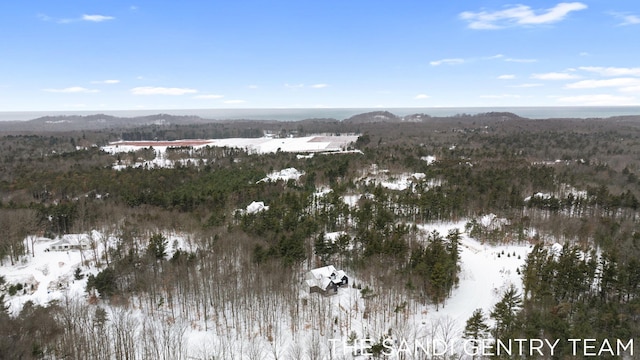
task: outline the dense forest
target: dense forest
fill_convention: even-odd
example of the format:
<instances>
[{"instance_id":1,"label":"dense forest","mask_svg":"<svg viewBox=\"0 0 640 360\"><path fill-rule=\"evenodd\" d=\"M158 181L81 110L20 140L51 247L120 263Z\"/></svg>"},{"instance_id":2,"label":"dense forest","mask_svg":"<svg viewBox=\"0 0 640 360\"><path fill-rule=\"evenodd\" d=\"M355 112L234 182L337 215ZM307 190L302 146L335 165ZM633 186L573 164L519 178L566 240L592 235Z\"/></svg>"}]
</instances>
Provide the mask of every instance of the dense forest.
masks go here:
<instances>
[{"instance_id":1,"label":"dense forest","mask_svg":"<svg viewBox=\"0 0 640 360\"><path fill-rule=\"evenodd\" d=\"M510 287L488 313L479 309L461 327L461 335L471 338L505 339L638 338L640 334L640 179L640 118L529 120L501 112L443 118L419 116L420 121L367 121L367 115L346 121L322 119L293 122L240 121L60 132L0 133L0 266L12 266L34 256L28 235L54 238L67 234L99 234L74 276L76 281L86 281L85 296L47 304L26 303L20 311L9 312L8 300L27 288L0 276L0 359L180 359L185 357L183 337L188 327L216 333L213 349L202 350L201 359L319 359L332 357L319 343L328 331L349 336L352 318L332 318L327 297L300 297L300 285L307 269L333 264L354 276L369 334L376 338L402 330L409 315L430 304L438 311L457 287L460 279L460 240L463 233L485 244L527 244L533 248L519 269L523 291ZM285 151L258 155L234 148L167 149L167 159L191 159L172 168L129 167L114 171L113 164L157 157L152 148L110 155L99 148L114 140L169 140L195 138L260 137L266 132L280 136L353 133L361 135L351 147L361 152L303 156ZM464 221L467 226L445 233L421 233L419 224ZM298 180L262 181L269 173L291 167L305 172ZM383 186L381 178L396 180L407 174L422 174L402 189ZM573 351L565 342L548 358L570 359ZM504 222L486 227L480 219L490 213ZM254 200L269 205L258 213L244 210ZM180 247L172 243L168 234L189 234ZM375 357L384 357L382 347L373 346ZM234 344L246 340L239 355ZM353 198L356 206L349 206L344 199ZM311 333L303 342L297 334ZM286 339L299 339L294 347Z\"/></svg>"}]
</instances>

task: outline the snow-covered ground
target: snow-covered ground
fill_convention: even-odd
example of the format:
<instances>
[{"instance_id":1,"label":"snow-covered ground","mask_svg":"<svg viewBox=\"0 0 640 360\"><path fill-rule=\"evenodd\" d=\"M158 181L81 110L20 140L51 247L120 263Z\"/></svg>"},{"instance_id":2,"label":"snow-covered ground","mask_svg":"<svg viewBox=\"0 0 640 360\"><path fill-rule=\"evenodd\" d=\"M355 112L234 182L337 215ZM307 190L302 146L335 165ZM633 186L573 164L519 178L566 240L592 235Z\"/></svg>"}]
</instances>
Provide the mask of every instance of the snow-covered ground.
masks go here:
<instances>
[{"instance_id":1,"label":"snow-covered ground","mask_svg":"<svg viewBox=\"0 0 640 360\"><path fill-rule=\"evenodd\" d=\"M103 151L114 154L121 152L126 152L135 151L142 148L148 148L152 147L158 151L165 152L167 148L184 147L188 147L196 149L208 146L213 147L222 147L239 148L244 149L251 153L257 153L261 154L270 153L274 153L278 151L307 153L322 152L341 151L345 150L349 144L354 142L358 139L358 135L338 135L336 136L313 136L281 138L266 137L256 138L232 138L201 140L154 141L123 141L113 142L108 145L101 148Z\"/></svg>"},{"instance_id":2,"label":"snow-covered ground","mask_svg":"<svg viewBox=\"0 0 640 360\"><path fill-rule=\"evenodd\" d=\"M522 267L527 256L533 248L531 245L495 245L483 244L463 233L460 241L460 282L450 298L446 300L444 306L439 312L450 316L464 325L464 321L469 318L475 309L482 308L487 315L494 304L500 300L505 290L512 284L521 290L522 286L521 276L517 274L517 269ZM417 226L419 229L428 232L435 230L445 237L451 229L456 228L463 232L467 221L461 221L454 223L441 223Z\"/></svg>"},{"instance_id":3,"label":"snow-covered ground","mask_svg":"<svg viewBox=\"0 0 640 360\"><path fill-rule=\"evenodd\" d=\"M525 198L524 201L526 202L531 201L532 197L544 200L552 199L550 198L554 197L559 199L563 199L570 195L571 195L576 199L580 198L585 199L588 197L587 191L579 190L572 186L567 184L561 184L558 191L555 193L549 193L537 192L532 195Z\"/></svg>"},{"instance_id":4,"label":"snow-covered ground","mask_svg":"<svg viewBox=\"0 0 640 360\"><path fill-rule=\"evenodd\" d=\"M427 162L428 166L429 165L433 164L436 160L436 157L432 155L428 155L430 156L425 156L421 157L421 160Z\"/></svg>"},{"instance_id":5,"label":"snow-covered ground","mask_svg":"<svg viewBox=\"0 0 640 360\"><path fill-rule=\"evenodd\" d=\"M271 137L253 138L235 138L199 140L153 141L122 141L114 142L100 148L104 151L111 154L126 153L146 148L153 148L155 152L155 159L147 161L137 161L133 163L115 163L113 169L120 170L127 167L158 168L173 168L179 161L183 166L189 162L198 164L200 159L189 158L176 161L167 159L167 149L171 148L186 147L192 149L202 148L207 146L214 147L224 147L244 149L249 153L266 154L280 151L285 152L310 153L309 155L297 155L301 158L311 158L313 153L346 153L355 151L346 150L349 144L356 141L359 136L353 135L341 135L337 136L312 136L292 138L275 138Z\"/></svg>"},{"instance_id":6,"label":"snow-covered ground","mask_svg":"<svg viewBox=\"0 0 640 360\"><path fill-rule=\"evenodd\" d=\"M50 249L52 245L60 241L60 239L54 239L29 237L24 241L31 251L33 242L34 255L30 254L23 256L16 265L8 265L5 258L5 265L0 268L0 276L4 276L7 286L22 284L24 290L19 290L16 295L7 297L7 304L9 308L9 312L15 315L19 312L25 302L30 301L37 305L46 306L50 301L60 300L66 295L72 297L83 297L86 281L79 281L74 278L75 269L80 266L84 258L89 259L89 251L82 250L55 251ZM66 235L67 238L81 238L87 235Z\"/></svg>"},{"instance_id":7,"label":"snow-covered ground","mask_svg":"<svg viewBox=\"0 0 640 360\"><path fill-rule=\"evenodd\" d=\"M96 266L96 261L103 261L104 245L114 246L116 241L114 237L95 230L87 234L68 234L60 238L52 239L41 237L27 237L24 244L28 247L30 253L22 257L18 263L11 265L8 259L4 258L4 265L0 267L0 276L4 277L6 289L12 285L22 284L23 289L18 291L15 295L6 297L9 313L16 315L27 301L31 301L37 305L45 306L55 300L61 300L65 298L85 298L86 280L89 274L96 274L100 271ZM174 234L166 234L168 246L167 252L170 257L175 250L180 248L185 249L189 248L187 237L182 235ZM72 244L86 244L85 248L76 248L65 250L53 250L53 246L62 242L68 242ZM80 267L81 279L76 279L75 272Z\"/></svg>"},{"instance_id":8,"label":"snow-covered ground","mask_svg":"<svg viewBox=\"0 0 640 360\"><path fill-rule=\"evenodd\" d=\"M495 246L481 243L463 233L460 244L460 282L451 295L439 309L432 305L414 307L399 318L387 315L387 323L381 322L379 314L363 315L367 308L372 305L362 298L361 290L350 287L339 289L338 295L321 299L319 294L308 294L301 286L301 296L329 307L327 315L330 319L338 319L339 325L325 332L321 341L324 345L324 358L329 358L329 339L339 340L332 351L342 354L349 335L353 333L361 339L367 336L380 336L391 328L395 339L406 337L410 329L414 336L438 338L444 336L442 327L446 325L454 338L460 338L466 320L478 307L488 314L507 288L512 284L521 290L522 284L517 271L524 263L527 255L533 248L529 245L507 245ZM59 239L36 238L34 244L35 256L27 255L17 265L6 264L0 268L0 274L7 282L6 286L19 283L26 285L18 294L8 297L9 312L16 315L24 303L29 300L43 306L51 301L72 298L87 301L85 290L87 274L99 272L95 266L93 250L48 251ZM197 357L214 351L214 347L207 349L210 345L224 340L198 327L189 327L184 334L185 348L188 356ZM296 335L283 330L280 336L282 347L289 348L296 343L308 344L316 334L312 328L300 329ZM452 229L456 228L463 232L467 221L450 223L434 223L417 225L425 235L435 230L444 236ZM92 233L66 236L70 239L95 241L98 260L103 250L104 234L94 231ZM188 247L188 236L167 234L170 252L175 251L174 247ZM248 338L236 343L246 346L241 351L248 352L247 345L253 342L266 347L273 346L264 338ZM83 278L79 280L74 279L74 272L81 265ZM328 239L336 239L342 232L326 233ZM349 282L367 285L360 279L351 277ZM383 293L387 290L372 286L372 292ZM270 359L274 357L265 349L262 358ZM224 344L217 344L215 348L219 349ZM250 204L246 211L254 209ZM137 310L137 316L145 316ZM27 239L30 249L32 243ZM107 237L108 242L115 241Z\"/></svg>"},{"instance_id":9,"label":"snow-covered ground","mask_svg":"<svg viewBox=\"0 0 640 360\"><path fill-rule=\"evenodd\" d=\"M304 171L300 171L295 168L287 168L282 170L273 172L269 174L264 178L257 182L275 182L279 180L287 181L290 180L299 180L300 177L304 175Z\"/></svg>"},{"instance_id":10,"label":"snow-covered ground","mask_svg":"<svg viewBox=\"0 0 640 360\"><path fill-rule=\"evenodd\" d=\"M358 180L357 181L367 185L371 184L378 185L391 190L403 191L408 189L415 190L415 184L422 183L426 188L430 188L441 185L441 180L433 178L427 179L426 174L421 172L411 173L406 172L398 173L394 173L387 169L380 169L377 164L371 164L367 169L363 170ZM435 157L425 157L422 159L430 164L435 161Z\"/></svg>"},{"instance_id":11,"label":"snow-covered ground","mask_svg":"<svg viewBox=\"0 0 640 360\"><path fill-rule=\"evenodd\" d=\"M413 189L414 184L424 181L427 187L431 187L439 185L439 181L432 179L426 180L426 174L422 173L410 173L392 174L384 170L373 175L369 175L360 179L366 184L378 184L383 187L388 189L401 191L409 189Z\"/></svg>"}]
</instances>

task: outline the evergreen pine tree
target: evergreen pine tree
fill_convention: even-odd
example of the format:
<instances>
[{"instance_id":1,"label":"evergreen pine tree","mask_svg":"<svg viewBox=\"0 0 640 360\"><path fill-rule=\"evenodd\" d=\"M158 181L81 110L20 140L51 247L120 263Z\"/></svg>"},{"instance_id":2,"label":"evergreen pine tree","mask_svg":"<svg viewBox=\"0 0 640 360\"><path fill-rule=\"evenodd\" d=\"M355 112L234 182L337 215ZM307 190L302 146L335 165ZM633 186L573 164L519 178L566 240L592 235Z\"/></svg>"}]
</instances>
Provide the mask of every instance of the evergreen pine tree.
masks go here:
<instances>
[{"instance_id":1,"label":"evergreen pine tree","mask_svg":"<svg viewBox=\"0 0 640 360\"><path fill-rule=\"evenodd\" d=\"M463 338L470 340L473 347L477 347L479 343L479 340L486 338L488 334L489 327L486 323L486 319L482 309L478 307L474 312L471 317L467 319L466 324L463 335ZM473 357L475 360L475 355Z\"/></svg>"},{"instance_id":2,"label":"evergreen pine tree","mask_svg":"<svg viewBox=\"0 0 640 360\"><path fill-rule=\"evenodd\" d=\"M167 256L166 251L168 243L167 239L163 235L158 233L151 236L149 242L148 249L149 253L153 255L157 259L162 260Z\"/></svg>"},{"instance_id":3,"label":"evergreen pine tree","mask_svg":"<svg viewBox=\"0 0 640 360\"><path fill-rule=\"evenodd\" d=\"M517 323L517 315L522 306L522 300L515 286L511 285L507 291L506 290L501 300L501 301L496 304L490 314L490 317L494 319L496 323L494 330L494 335L496 339L503 338L507 338L514 333Z\"/></svg>"}]
</instances>

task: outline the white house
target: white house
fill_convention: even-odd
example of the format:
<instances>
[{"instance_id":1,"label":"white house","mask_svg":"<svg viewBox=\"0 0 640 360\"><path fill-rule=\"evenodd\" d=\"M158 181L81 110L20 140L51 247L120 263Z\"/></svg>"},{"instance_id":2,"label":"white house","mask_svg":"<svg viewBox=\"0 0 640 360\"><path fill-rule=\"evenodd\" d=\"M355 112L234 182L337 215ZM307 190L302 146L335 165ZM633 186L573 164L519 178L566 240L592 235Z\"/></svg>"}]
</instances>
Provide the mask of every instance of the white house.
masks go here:
<instances>
[{"instance_id":1,"label":"white house","mask_svg":"<svg viewBox=\"0 0 640 360\"><path fill-rule=\"evenodd\" d=\"M264 202L260 202L254 201L246 207L246 213L251 214L257 213L259 212L268 210L270 208L267 206L265 206Z\"/></svg>"},{"instance_id":2,"label":"white house","mask_svg":"<svg viewBox=\"0 0 640 360\"><path fill-rule=\"evenodd\" d=\"M339 287L346 286L348 285L348 278L345 272L341 270L336 270L332 264L324 267L313 269L307 273L305 281L311 293L317 292L326 295L332 295L337 293Z\"/></svg>"},{"instance_id":3,"label":"white house","mask_svg":"<svg viewBox=\"0 0 640 360\"><path fill-rule=\"evenodd\" d=\"M87 235L83 234L79 236L77 235L65 235L61 238L50 245L49 250L54 251L82 250L89 249L90 247L90 241Z\"/></svg>"}]
</instances>

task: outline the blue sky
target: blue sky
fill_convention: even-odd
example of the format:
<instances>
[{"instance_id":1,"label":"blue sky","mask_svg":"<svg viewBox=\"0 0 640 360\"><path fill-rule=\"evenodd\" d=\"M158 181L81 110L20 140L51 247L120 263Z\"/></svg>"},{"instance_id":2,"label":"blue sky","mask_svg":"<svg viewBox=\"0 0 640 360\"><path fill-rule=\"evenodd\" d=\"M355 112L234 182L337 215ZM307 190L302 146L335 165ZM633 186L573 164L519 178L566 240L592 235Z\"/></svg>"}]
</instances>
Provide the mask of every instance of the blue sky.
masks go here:
<instances>
[{"instance_id":1,"label":"blue sky","mask_svg":"<svg viewBox=\"0 0 640 360\"><path fill-rule=\"evenodd\" d=\"M640 105L640 3L634 0L598 0L577 2L488 0L484 1L277 0L215 1L26 0L18 2L8 1L0 3L0 111L179 109L217 108L418 107Z\"/></svg>"}]
</instances>

